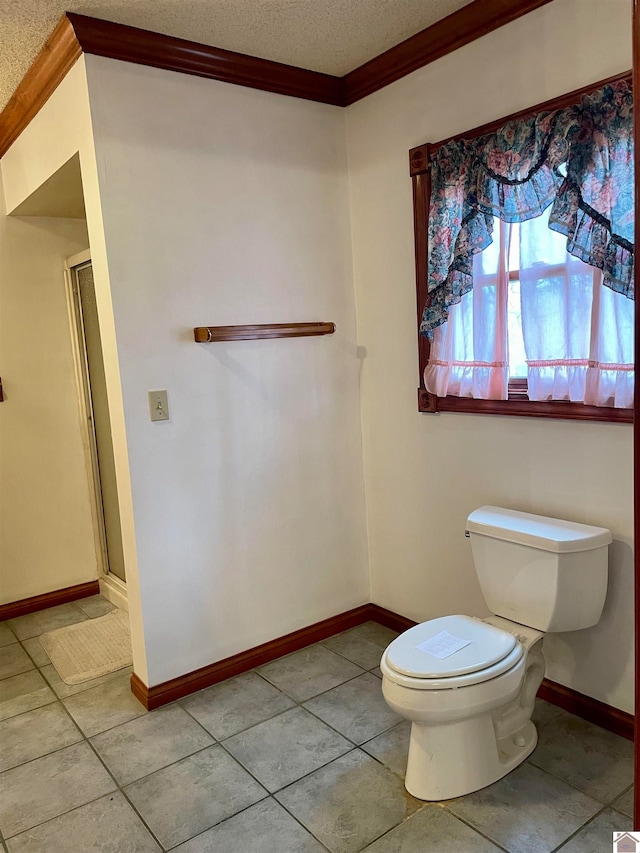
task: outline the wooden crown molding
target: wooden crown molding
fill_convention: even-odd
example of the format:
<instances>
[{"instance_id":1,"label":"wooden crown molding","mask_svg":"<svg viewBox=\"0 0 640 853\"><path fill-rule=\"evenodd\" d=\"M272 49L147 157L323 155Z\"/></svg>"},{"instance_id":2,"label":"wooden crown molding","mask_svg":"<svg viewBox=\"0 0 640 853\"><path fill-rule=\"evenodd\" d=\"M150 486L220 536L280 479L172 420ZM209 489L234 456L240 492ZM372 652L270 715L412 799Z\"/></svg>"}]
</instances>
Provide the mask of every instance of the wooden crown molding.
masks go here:
<instances>
[{"instance_id":1,"label":"wooden crown molding","mask_svg":"<svg viewBox=\"0 0 640 853\"><path fill-rule=\"evenodd\" d=\"M345 75L343 79L345 87L345 107L428 64L546 4L552 0L474 0L467 5Z\"/></svg>"},{"instance_id":2,"label":"wooden crown molding","mask_svg":"<svg viewBox=\"0 0 640 853\"><path fill-rule=\"evenodd\" d=\"M9 148L39 111L80 56L82 49L76 38L72 25L67 17L63 16L0 115L0 157L4 155Z\"/></svg>"},{"instance_id":3,"label":"wooden crown molding","mask_svg":"<svg viewBox=\"0 0 640 853\"><path fill-rule=\"evenodd\" d=\"M272 92L339 106L344 102L342 78L214 47L162 34L73 13L66 13L82 49L86 53L189 74Z\"/></svg>"},{"instance_id":4,"label":"wooden crown molding","mask_svg":"<svg viewBox=\"0 0 640 853\"><path fill-rule=\"evenodd\" d=\"M342 77L317 72L74 13L66 13L62 18L0 115L0 158L4 154L42 107L82 53L86 53L179 72L342 107L347 106L468 43L546 4L552 0L475 0L466 6Z\"/></svg>"}]
</instances>

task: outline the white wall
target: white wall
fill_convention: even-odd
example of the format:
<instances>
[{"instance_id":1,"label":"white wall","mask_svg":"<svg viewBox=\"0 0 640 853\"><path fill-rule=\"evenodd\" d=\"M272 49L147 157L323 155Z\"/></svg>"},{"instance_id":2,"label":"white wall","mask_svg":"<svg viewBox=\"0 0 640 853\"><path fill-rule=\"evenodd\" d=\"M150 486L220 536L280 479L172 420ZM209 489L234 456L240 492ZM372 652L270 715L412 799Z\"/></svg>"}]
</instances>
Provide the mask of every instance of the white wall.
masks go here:
<instances>
[{"instance_id":1,"label":"white wall","mask_svg":"<svg viewBox=\"0 0 640 853\"><path fill-rule=\"evenodd\" d=\"M345 115L341 109L89 55L86 60L125 413L149 684L158 683L368 601L369 590L345 140ZM337 333L330 337L195 345L193 326L313 320L336 321ZM167 388L171 420L150 423L147 391Z\"/></svg>"},{"instance_id":2,"label":"white wall","mask_svg":"<svg viewBox=\"0 0 640 853\"><path fill-rule=\"evenodd\" d=\"M84 57L75 64L48 101L2 158L2 193L7 214L12 213L44 186L76 154L79 156L87 228L90 244L104 358L127 577L128 609L131 628L134 669L143 680L147 677L141 606L137 576L136 547L116 339L111 305L109 272L106 259L100 199L89 106ZM24 514L24 532L28 531L30 538L46 538L47 529L42 526L42 519L32 514ZM42 244L33 230L22 240L25 250L30 240L29 249L37 258L41 250L48 251L46 233L42 233ZM15 590L19 583L19 566L5 560L4 567L9 588ZM11 218L2 223L10 235L24 234ZM44 588L40 583L33 588L30 594L40 593L59 588L60 582ZM68 327L63 337L57 337L54 347L69 346ZM57 336L63 336L62 327L56 327ZM74 461L79 459L78 449L73 452ZM80 248L86 248L86 232ZM83 494L88 512L88 493ZM23 350L13 341L17 354ZM49 507L55 496L43 504ZM78 500L83 487L78 485ZM0 309L4 310L4 293ZM28 555L27 542L22 543ZM73 477L69 486L73 490ZM14 600L15 593L8 600Z\"/></svg>"},{"instance_id":3,"label":"white wall","mask_svg":"<svg viewBox=\"0 0 640 853\"><path fill-rule=\"evenodd\" d=\"M87 247L86 223L81 220L41 218L6 218L0 193L0 361L6 401L0 403L0 604L96 579L97 568L69 326L63 267L66 257Z\"/></svg>"},{"instance_id":4,"label":"white wall","mask_svg":"<svg viewBox=\"0 0 640 853\"><path fill-rule=\"evenodd\" d=\"M418 381L411 183L408 172L408 149L449 136L631 68L631 0L556 0L548 5L488 35L351 106L347 111L348 146L358 341L364 352L361 393L372 590L373 601L417 620L455 612L485 615L487 611L475 577L469 546L463 535L467 513L487 502L611 527L615 538L610 561L610 588L603 619L597 628L545 640L549 677L630 712L633 706L632 426L454 414L418 415L416 393Z\"/></svg>"}]
</instances>

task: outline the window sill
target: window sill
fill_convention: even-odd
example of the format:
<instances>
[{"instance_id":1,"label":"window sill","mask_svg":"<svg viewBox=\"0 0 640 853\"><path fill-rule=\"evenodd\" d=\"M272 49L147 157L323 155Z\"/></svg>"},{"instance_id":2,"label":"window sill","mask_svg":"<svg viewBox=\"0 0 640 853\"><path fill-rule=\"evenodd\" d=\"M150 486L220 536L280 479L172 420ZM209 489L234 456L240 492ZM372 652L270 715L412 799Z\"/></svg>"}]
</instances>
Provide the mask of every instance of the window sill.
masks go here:
<instances>
[{"instance_id":1,"label":"window sill","mask_svg":"<svg viewBox=\"0 0 640 853\"><path fill-rule=\"evenodd\" d=\"M422 388L418 391L418 407L420 412L427 413L447 412L530 417L633 424L633 410L590 406L562 401L545 401L541 402L531 401L522 394L517 394L507 400L480 400L450 396L444 397L436 397Z\"/></svg>"}]
</instances>

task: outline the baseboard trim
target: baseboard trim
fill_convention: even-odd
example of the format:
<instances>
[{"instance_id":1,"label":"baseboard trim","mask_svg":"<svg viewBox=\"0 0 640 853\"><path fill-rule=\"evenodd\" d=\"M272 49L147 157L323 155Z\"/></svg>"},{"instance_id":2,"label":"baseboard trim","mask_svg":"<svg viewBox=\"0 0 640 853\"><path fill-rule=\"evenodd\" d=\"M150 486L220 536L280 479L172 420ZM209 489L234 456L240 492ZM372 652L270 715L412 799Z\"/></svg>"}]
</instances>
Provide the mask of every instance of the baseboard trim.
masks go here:
<instances>
[{"instance_id":1,"label":"baseboard trim","mask_svg":"<svg viewBox=\"0 0 640 853\"><path fill-rule=\"evenodd\" d=\"M340 632L357 626L373 619L371 605L366 604L341 614L321 621L250 649L154 686L149 687L134 673L131 677L131 690L136 697L149 711L269 662L277 658L318 642Z\"/></svg>"},{"instance_id":2,"label":"baseboard trim","mask_svg":"<svg viewBox=\"0 0 640 853\"><path fill-rule=\"evenodd\" d=\"M416 625L415 621L402 616L375 604L370 604L371 611L370 619L386 627L399 632L403 632Z\"/></svg>"},{"instance_id":3,"label":"baseboard trim","mask_svg":"<svg viewBox=\"0 0 640 853\"><path fill-rule=\"evenodd\" d=\"M634 740L634 716L628 713L579 692L575 690L545 678L538 692L538 697L589 722L593 723L613 733L621 736L629 740Z\"/></svg>"},{"instance_id":4,"label":"baseboard trim","mask_svg":"<svg viewBox=\"0 0 640 853\"><path fill-rule=\"evenodd\" d=\"M90 582L76 585L13 602L0 605L0 622L45 609L54 606L78 600L87 597L99 594L100 590L98 579Z\"/></svg>"},{"instance_id":5,"label":"baseboard trim","mask_svg":"<svg viewBox=\"0 0 640 853\"><path fill-rule=\"evenodd\" d=\"M149 687L134 673L131 677L131 691L149 711L247 671L368 621L374 621L395 631L402 632L415 625L415 621L375 604L366 604L330 618L160 684ZM545 678L538 692L538 697L581 718L628 739L633 740L634 719L632 715Z\"/></svg>"}]
</instances>

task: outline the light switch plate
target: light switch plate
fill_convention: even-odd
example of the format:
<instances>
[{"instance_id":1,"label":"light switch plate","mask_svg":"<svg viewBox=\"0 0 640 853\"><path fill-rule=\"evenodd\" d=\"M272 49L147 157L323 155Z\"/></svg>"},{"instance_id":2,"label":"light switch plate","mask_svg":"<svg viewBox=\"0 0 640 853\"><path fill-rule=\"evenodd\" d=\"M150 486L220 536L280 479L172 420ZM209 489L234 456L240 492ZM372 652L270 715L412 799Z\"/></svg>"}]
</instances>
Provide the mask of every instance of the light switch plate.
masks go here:
<instances>
[{"instance_id":1,"label":"light switch plate","mask_svg":"<svg viewBox=\"0 0 640 853\"><path fill-rule=\"evenodd\" d=\"M160 390L158 391L149 391L148 396L151 421L160 421L169 419L169 413L167 395L167 390Z\"/></svg>"}]
</instances>

